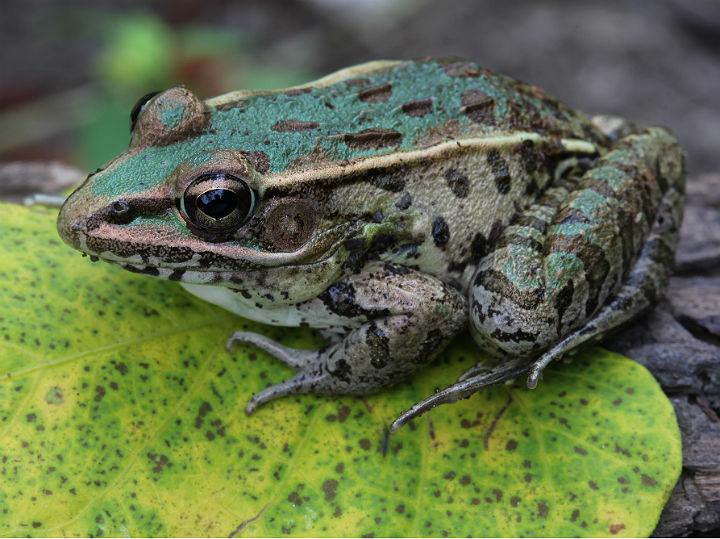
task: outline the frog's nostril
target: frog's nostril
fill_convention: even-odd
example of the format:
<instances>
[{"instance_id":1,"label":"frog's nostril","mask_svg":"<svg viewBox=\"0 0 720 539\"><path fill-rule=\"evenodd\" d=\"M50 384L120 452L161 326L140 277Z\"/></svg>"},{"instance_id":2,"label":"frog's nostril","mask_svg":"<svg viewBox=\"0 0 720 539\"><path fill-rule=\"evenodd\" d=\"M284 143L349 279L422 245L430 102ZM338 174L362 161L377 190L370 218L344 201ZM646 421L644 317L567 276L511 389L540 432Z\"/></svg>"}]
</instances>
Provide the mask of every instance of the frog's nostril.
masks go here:
<instances>
[{"instance_id":1,"label":"frog's nostril","mask_svg":"<svg viewBox=\"0 0 720 539\"><path fill-rule=\"evenodd\" d=\"M125 201L122 200L114 202L111 206L112 213L116 216L121 216L125 215L130 212L130 204Z\"/></svg>"},{"instance_id":2,"label":"frog's nostril","mask_svg":"<svg viewBox=\"0 0 720 539\"><path fill-rule=\"evenodd\" d=\"M107 214L107 220L114 224L128 224L132 219L132 208L129 202L123 200L119 200L112 203L109 208Z\"/></svg>"}]
</instances>

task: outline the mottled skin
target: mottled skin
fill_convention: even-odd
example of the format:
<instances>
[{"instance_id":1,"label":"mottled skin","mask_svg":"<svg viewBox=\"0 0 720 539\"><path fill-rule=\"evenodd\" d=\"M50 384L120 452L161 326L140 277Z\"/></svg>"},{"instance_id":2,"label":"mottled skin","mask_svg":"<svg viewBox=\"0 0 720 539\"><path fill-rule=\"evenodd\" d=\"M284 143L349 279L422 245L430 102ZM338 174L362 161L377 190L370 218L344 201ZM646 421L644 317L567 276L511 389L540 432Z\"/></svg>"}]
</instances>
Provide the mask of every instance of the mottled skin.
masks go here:
<instances>
[{"instance_id":1,"label":"mottled skin","mask_svg":"<svg viewBox=\"0 0 720 539\"><path fill-rule=\"evenodd\" d=\"M534 387L544 366L584 343L597 340L642 311L662 293L677 241L684 186L683 154L674 137L665 128L634 129L623 121L589 120L537 89L465 61L427 61L415 62L375 62L349 68L309 84L287 90L231 93L203 102L182 87L160 93L135 110L130 149L95 173L66 201L58 220L59 234L75 248L140 273L180 281L190 292L239 314L268 324L318 327L327 341L321 350L291 350L257 334L235 332L228 344L251 341L297 370L295 377L255 394L246 407L249 413L262 403L291 393L360 394L391 385L430 362L454 336L468 326L479 347L501 360L496 368L474 367L455 384L414 406L393 423L393 429L437 404L457 400L487 385L530 372L529 384Z\"/></svg>"}]
</instances>

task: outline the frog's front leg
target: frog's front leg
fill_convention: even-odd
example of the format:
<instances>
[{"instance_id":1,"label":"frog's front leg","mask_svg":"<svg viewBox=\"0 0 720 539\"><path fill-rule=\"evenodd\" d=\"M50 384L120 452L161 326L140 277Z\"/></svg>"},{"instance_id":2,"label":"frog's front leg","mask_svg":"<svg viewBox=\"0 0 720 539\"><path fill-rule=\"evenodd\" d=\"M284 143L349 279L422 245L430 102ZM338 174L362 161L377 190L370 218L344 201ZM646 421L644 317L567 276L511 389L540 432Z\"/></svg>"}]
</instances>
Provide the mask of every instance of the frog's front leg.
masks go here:
<instances>
[{"instance_id":1,"label":"frog's front leg","mask_svg":"<svg viewBox=\"0 0 720 539\"><path fill-rule=\"evenodd\" d=\"M300 311L317 316L320 312L343 321L344 335L337 339L337 328L331 328L335 338L326 339L326 346L318 350L297 350L286 347L255 333L237 332L228 341L229 348L240 341L257 345L298 371L294 377L257 393L247 402L246 413L252 413L260 404L285 395L301 393L328 394L362 394L394 384L432 360L451 338L465 327L467 316L466 301L458 291L435 278L413 270L388 264L375 263L333 285L317 298L296 306Z\"/></svg>"}]
</instances>

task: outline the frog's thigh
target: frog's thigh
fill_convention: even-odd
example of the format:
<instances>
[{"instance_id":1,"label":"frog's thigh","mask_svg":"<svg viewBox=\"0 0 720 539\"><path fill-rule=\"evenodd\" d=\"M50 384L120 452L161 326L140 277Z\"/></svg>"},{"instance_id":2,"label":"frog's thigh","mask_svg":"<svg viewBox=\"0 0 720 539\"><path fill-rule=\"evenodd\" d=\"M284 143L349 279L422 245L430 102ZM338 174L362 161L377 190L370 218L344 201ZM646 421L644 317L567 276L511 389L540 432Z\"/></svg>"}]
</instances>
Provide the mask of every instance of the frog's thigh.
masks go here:
<instances>
[{"instance_id":1,"label":"frog's thigh","mask_svg":"<svg viewBox=\"0 0 720 539\"><path fill-rule=\"evenodd\" d=\"M302 312L330 312L347 320L347 329L340 338L334 337L326 347L316 351L294 351L278 345L261 337L242 334L236 340L252 342L272 353L299 371L293 378L262 391L252 398L246 409L250 413L260 404L281 396L297 393L334 394L362 394L391 385L431 361L455 334L465 327L467 316L465 300L459 292L433 277L406 268L384 264L371 264L362 271L335 284L317 298L298 306ZM299 354L298 362L289 358L294 354Z\"/></svg>"},{"instance_id":2,"label":"frog's thigh","mask_svg":"<svg viewBox=\"0 0 720 539\"><path fill-rule=\"evenodd\" d=\"M580 179L575 188L566 189L562 184L548 192L503 233L495 248L481 263L473 278L470 294L470 314L471 332L481 347L498 356L526 357L535 356L587 324L630 277L636 260L652 260L653 257L638 258L647 241L659 236L665 244L663 261L649 263L646 273L654 274L666 266L674 251L682 203L683 163L682 153L674 137L662 128L651 128L623 138ZM669 230L657 224L658 219L667 212L675 216ZM664 288L665 277L658 275L656 289Z\"/></svg>"}]
</instances>

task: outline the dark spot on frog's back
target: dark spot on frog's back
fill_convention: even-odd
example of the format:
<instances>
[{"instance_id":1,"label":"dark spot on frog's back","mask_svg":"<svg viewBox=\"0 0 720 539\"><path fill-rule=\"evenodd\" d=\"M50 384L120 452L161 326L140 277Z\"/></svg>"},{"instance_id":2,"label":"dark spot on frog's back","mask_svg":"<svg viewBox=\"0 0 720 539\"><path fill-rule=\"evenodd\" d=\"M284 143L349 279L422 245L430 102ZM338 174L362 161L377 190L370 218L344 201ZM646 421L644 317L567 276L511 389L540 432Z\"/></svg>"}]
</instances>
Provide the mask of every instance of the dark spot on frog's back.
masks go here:
<instances>
[{"instance_id":1,"label":"dark spot on frog's back","mask_svg":"<svg viewBox=\"0 0 720 539\"><path fill-rule=\"evenodd\" d=\"M468 194L470 187L469 181L467 177L454 169L449 169L444 176L450 188L456 197L461 198L465 198Z\"/></svg>"},{"instance_id":2,"label":"dark spot on frog's back","mask_svg":"<svg viewBox=\"0 0 720 539\"><path fill-rule=\"evenodd\" d=\"M377 168L369 170L365 175L367 181L374 186L384 190L397 193L403 191L406 185L405 178L405 173L403 169L398 167L389 169L383 168Z\"/></svg>"},{"instance_id":3,"label":"dark spot on frog's back","mask_svg":"<svg viewBox=\"0 0 720 539\"><path fill-rule=\"evenodd\" d=\"M484 125L491 125L495 124L494 109L495 104L493 98L478 89L471 89L464 92L461 96L461 103L460 112L466 115L471 122Z\"/></svg>"},{"instance_id":4,"label":"dark spot on frog's back","mask_svg":"<svg viewBox=\"0 0 720 539\"><path fill-rule=\"evenodd\" d=\"M450 63L445 64L442 68L448 76L455 77L462 77L466 78L477 77L480 75L480 71L476 65L470 62L464 61L453 61Z\"/></svg>"},{"instance_id":5,"label":"dark spot on frog's back","mask_svg":"<svg viewBox=\"0 0 720 539\"><path fill-rule=\"evenodd\" d=\"M391 129L373 128L369 128L356 133L346 133L340 136L349 147L358 150L380 149L386 147L399 145L402 141L402 133Z\"/></svg>"},{"instance_id":6,"label":"dark spot on frog's back","mask_svg":"<svg viewBox=\"0 0 720 539\"><path fill-rule=\"evenodd\" d=\"M309 93L315 88L311 87L307 87L303 88L300 88L290 89L284 92L284 94L291 97L294 96L302 95L308 93Z\"/></svg>"},{"instance_id":7,"label":"dark spot on frog's back","mask_svg":"<svg viewBox=\"0 0 720 539\"><path fill-rule=\"evenodd\" d=\"M319 127L319 123L314 121L302 121L295 119L289 119L285 120L281 120L275 123L271 128L273 130L279 132L293 132L306 131L316 129Z\"/></svg>"},{"instance_id":8,"label":"dark spot on frog's back","mask_svg":"<svg viewBox=\"0 0 720 539\"><path fill-rule=\"evenodd\" d=\"M392 83L387 83L382 85L361 90L357 94L358 98L362 101L370 103L377 103L386 102L392 94Z\"/></svg>"},{"instance_id":9,"label":"dark spot on frog's back","mask_svg":"<svg viewBox=\"0 0 720 539\"><path fill-rule=\"evenodd\" d=\"M440 248L444 248L448 241L450 237L450 233L449 228L443 217L439 216L433 221L432 228L432 234L433 240L436 246Z\"/></svg>"},{"instance_id":10,"label":"dark spot on frog's back","mask_svg":"<svg viewBox=\"0 0 720 539\"><path fill-rule=\"evenodd\" d=\"M238 101L233 101L217 106L216 109L223 112L228 111L233 109L237 109L241 112L243 112L248 102L247 100L236 100Z\"/></svg>"},{"instance_id":11,"label":"dark spot on frog's back","mask_svg":"<svg viewBox=\"0 0 720 539\"><path fill-rule=\"evenodd\" d=\"M267 154L261 151L240 151L240 153L248 160L258 173L262 174L268 171L271 165L270 160Z\"/></svg>"},{"instance_id":12,"label":"dark spot on frog's back","mask_svg":"<svg viewBox=\"0 0 720 539\"><path fill-rule=\"evenodd\" d=\"M504 195L510 190L511 184L511 180L507 164L497 151L492 150L487 153L487 161L490 167L494 177L496 187L499 193Z\"/></svg>"},{"instance_id":13,"label":"dark spot on frog's back","mask_svg":"<svg viewBox=\"0 0 720 539\"><path fill-rule=\"evenodd\" d=\"M410 207L412 203L412 199L410 194L407 192L405 192L399 201L396 202L395 205L398 209L402 210L406 210Z\"/></svg>"},{"instance_id":14,"label":"dark spot on frog's back","mask_svg":"<svg viewBox=\"0 0 720 539\"><path fill-rule=\"evenodd\" d=\"M431 98L426 98L405 103L401 106L401 110L407 115L413 117L423 117L426 115L431 113L433 109L433 102Z\"/></svg>"},{"instance_id":15,"label":"dark spot on frog's back","mask_svg":"<svg viewBox=\"0 0 720 539\"><path fill-rule=\"evenodd\" d=\"M365 311L356 303L355 296L355 289L352 284L342 281L340 281L318 296L330 311L345 317L352 317L362 315Z\"/></svg>"},{"instance_id":16,"label":"dark spot on frog's back","mask_svg":"<svg viewBox=\"0 0 720 539\"><path fill-rule=\"evenodd\" d=\"M354 78L345 80L344 83L347 88L361 87L370 84L370 79L362 77Z\"/></svg>"},{"instance_id":17,"label":"dark spot on frog's back","mask_svg":"<svg viewBox=\"0 0 720 539\"><path fill-rule=\"evenodd\" d=\"M476 233L471 243L471 249L470 262L475 265L479 263L481 259L485 257L488 251L488 241L482 233Z\"/></svg>"}]
</instances>

